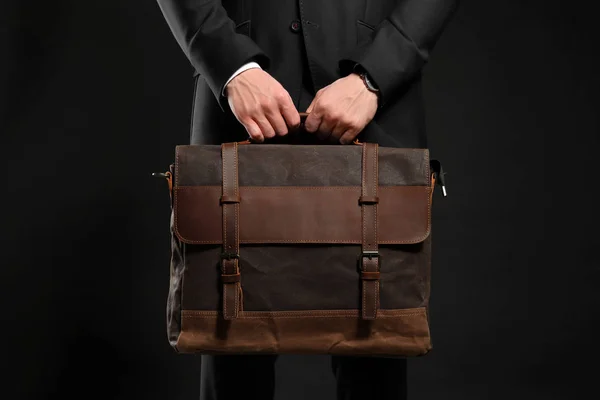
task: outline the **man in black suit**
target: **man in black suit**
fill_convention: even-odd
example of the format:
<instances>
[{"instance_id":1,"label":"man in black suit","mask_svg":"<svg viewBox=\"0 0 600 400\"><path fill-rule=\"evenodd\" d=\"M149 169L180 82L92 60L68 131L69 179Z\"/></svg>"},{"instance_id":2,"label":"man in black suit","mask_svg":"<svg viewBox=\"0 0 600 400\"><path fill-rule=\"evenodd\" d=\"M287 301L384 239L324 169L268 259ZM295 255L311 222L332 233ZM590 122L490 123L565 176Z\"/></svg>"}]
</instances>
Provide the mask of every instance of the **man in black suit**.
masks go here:
<instances>
[{"instance_id":1,"label":"man in black suit","mask_svg":"<svg viewBox=\"0 0 600 400\"><path fill-rule=\"evenodd\" d=\"M457 6L458 0L157 0L175 37L195 70L194 104L190 140L192 144L214 144L244 140L249 136L258 141L282 139L300 124L299 110L309 112L304 128L316 140L345 144L356 138L385 146L427 148L421 87L421 73L434 45ZM224 356L202 356L201 398L218 400L240 398L273 399L275 356ZM369 357L332 357L332 366L337 381L338 399L401 399L406 397L406 360Z\"/></svg>"}]
</instances>

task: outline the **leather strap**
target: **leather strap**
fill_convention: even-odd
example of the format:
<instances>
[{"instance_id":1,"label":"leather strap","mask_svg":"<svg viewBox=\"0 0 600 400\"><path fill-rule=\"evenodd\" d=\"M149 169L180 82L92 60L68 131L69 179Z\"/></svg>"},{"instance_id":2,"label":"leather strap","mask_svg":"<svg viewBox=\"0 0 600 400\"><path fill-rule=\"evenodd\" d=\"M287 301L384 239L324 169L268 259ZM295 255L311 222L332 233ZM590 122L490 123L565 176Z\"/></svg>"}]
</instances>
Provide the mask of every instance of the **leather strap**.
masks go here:
<instances>
[{"instance_id":1,"label":"leather strap","mask_svg":"<svg viewBox=\"0 0 600 400\"><path fill-rule=\"evenodd\" d=\"M222 301L223 299L223 313L224 319L229 320L236 318L238 314L240 295L241 290L239 264L239 205L238 160L238 144L235 142L231 143L225 143L221 145L222 155L222 195L221 199L223 222L223 252L221 256L221 264L222 272L221 279L223 286Z\"/></svg>"},{"instance_id":2,"label":"leather strap","mask_svg":"<svg viewBox=\"0 0 600 400\"><path fill-rule=\"evenodd\" d=\"M375 143L362 143L362 191L359 200L362 210L362 252L359 260L360 264L362 289L362 318L369 320L375 319L379 305L379 279L380 259L378 249L377 220L378 186L378 145Z\"/></svg>"}]
</instances>

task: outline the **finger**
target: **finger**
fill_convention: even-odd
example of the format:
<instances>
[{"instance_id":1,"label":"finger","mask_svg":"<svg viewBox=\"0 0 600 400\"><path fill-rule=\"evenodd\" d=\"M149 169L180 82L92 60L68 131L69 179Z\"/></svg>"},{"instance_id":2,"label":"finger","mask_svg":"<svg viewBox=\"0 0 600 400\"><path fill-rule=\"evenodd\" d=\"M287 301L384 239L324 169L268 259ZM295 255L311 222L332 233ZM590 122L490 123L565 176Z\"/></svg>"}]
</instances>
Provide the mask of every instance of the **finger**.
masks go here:
<instances>
[{"instance_id":1,"label":"finger","mask_svg":"<svg viewBox=\"0 0 600 400\"><path fill-rule=\"evenodd\" d=\"M341 118L341 114L337 111L336 111L335 107L326 107L328 108L322 112L326 115L320 125L319 129L327 133L327 137L333 134L334 130L338 124L342 124ZM340 126L340 130L346 130L341 128Z\"/></svg>"},{"instance_id":2,"label":"finger","mask_svg":"<svg viewBox=\"0 0 600 400\"><path fill-rule=\"evenodd\" d=\"M275 132L270 122L267 117L263 115L263 116L259 117L254 120L260 129L261 133L265 140L266 139L271 138L275 136Z\"/></svg>"},{"instance_id":3,"label":"finger","mask_svg":"<svg viewBox=\"0 0 600 400\"><path fill-rule=\"evenodd\" d=\"M251 119L249 120L244 122L243 124L251 138L255 141L260 143L264 141L264 137L262 134L261 130L257 124L252 120Z\"/></svg>"},{"instance_id":4,"label":"finger","mask_svg":"<svg viewBox=\"0 0 600 400\"><path fill-rule=\"evenodd\" d=\"M267 112L265 115L276 135L281 136L285 136L288 132L288 128L286 123L279 109L278 110Z\"/></svg>"},{"instance_id":5,"label":"finger","mask_svg":"<svg viewBox=\"0 0 600 400\"><path fill-rule=\"evenodd\" d=\"M317 131L322 122L322 115L316 106L315 108L313 108L311 112L309 112L305 122L304 125L306 131L309 132L313 133Z\"/></svg>"},{"instance_id":6,"label":"finger","mask_svg":"<svg viewBox=\"0 0 600 400\"><path fill-rule=\"evenodd\" d=\"M282 115L288 127L295 129L299 127L301 122L300 116L289 94L288 97L289 101L282 105L281 110Z\"/></svg>"},{"instance_id":7,"label":"finger","mask_svg":"<svg viewBox=\"0 0 600 400\"><path fill-rule=\"evenodd\" d=\"M335 143L339 143L339 141L342 136L349 128L346 124L338 123L333 129L331 134L329 138L328 139L333 142Z\"/></svg>"},{"instance_id":8,"label":"finger","mask_svg":"<svg viewBox=\"0 0 600 400\"><path fill-rule=\"evenodd\" d=\"M334 123L330 119L324 118L321 123L317 131L317 135L320 140L324 140L329 139L332 133L334 127Z\"/></svg>"},{"instance_id":9,"label":"finger","mask_svg":"<svg viewBox=\"0 0 600 400\"><path fill-rule=\"evenodd\" d=\"M348 144L352 143L354 139L358 136L359 132L358 130L354 128L350 128L345 131L340 138L339 141L342 144Z\"/></svg>"}]
</instances>

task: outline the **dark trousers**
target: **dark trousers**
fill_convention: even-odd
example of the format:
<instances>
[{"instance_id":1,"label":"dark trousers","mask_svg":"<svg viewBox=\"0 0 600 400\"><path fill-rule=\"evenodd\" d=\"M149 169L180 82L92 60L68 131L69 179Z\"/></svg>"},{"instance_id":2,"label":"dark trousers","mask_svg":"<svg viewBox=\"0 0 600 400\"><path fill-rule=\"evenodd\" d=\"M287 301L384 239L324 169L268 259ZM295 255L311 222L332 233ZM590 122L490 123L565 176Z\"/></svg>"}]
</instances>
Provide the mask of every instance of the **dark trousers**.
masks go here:
<instances>
[{"instance_id":1,"label":"dark trousers","mask_svg":"<svg viewBox=\"0 0 600 400\"><path fill-rule=\"evenodd\" d=\"M201 355L201 373L200 400L236 400L243 399L270 400L274 399L275 381L275 367L276 355ZM336 380L337 400L403 400L407 398L406 371L406 359L388 358L337 356L331 356L331 363L332 371Z\"/></svg>"}]
</instances>

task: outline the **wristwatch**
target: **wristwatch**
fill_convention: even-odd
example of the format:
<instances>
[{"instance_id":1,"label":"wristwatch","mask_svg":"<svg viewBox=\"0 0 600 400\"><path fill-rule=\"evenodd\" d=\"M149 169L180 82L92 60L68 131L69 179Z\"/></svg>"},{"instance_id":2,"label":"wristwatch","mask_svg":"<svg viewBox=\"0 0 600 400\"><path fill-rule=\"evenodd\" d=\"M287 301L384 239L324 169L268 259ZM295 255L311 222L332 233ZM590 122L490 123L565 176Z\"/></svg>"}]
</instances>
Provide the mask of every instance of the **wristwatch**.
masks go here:
<instances>
[{"instance_id":1,"label":"wristwatch","mask_svg":"<svg viewBox=\"0 0 600 400\"><path fill-rule=\"evenodd\" d=\"M379 89L377 87L370 78L368 74L364 68L359 64L355 64L354 69L353 67L353 72L359 75L363 81L368 90L374 93L379 97L380 93Z\"/></svg>"}]
</instances>

